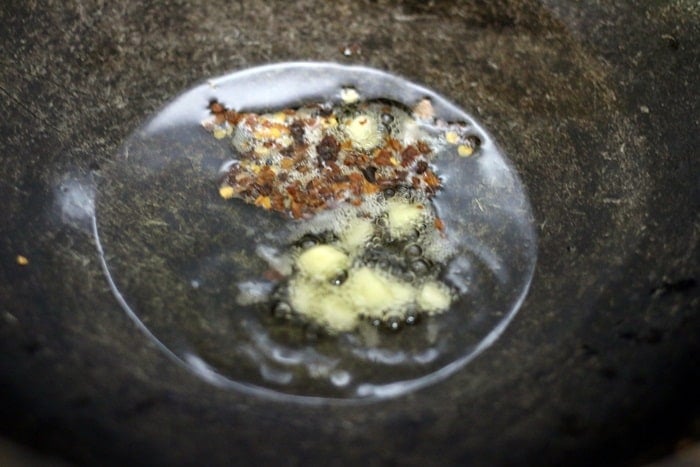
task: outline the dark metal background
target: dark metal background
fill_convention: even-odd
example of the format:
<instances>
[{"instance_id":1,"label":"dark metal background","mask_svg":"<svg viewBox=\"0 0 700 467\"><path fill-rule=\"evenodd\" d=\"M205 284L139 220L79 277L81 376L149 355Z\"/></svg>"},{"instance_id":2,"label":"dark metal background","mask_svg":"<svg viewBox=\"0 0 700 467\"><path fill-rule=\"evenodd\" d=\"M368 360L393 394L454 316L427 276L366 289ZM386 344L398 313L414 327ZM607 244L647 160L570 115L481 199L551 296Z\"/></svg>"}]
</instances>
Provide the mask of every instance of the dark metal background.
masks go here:
<instances>
[{"instance_id":1,"label":"dark metal background","mask_svg":"<svg viewBox=\"0 0 700 467\"><path fill-rule=\"evenodd\" d=\"M0 208L0 431L31 448L80 464L185 465L291 464L446 465L640 464L665 454L700 437L700 353L699 275L700 201L699 142L700 6L694 1L537 2L533 1L463 2L316 1L262 2L6 2L0 6ZM538 225L540 256L531 292L518 316L498 342L469 366L444 382L400 398L361 407L310 407L266 401L213 388L170 362L135 327L114 301L100 269L89 227L67 198L74 186L90 186L126 136L171 97L203 79L252 65L291 60L317 60L364 64L393 72L433 88L475 114L494 134L514 162L530 194ZM27 266L15 264L18 253L30 259Z\"/></svg>"}]
</instances>

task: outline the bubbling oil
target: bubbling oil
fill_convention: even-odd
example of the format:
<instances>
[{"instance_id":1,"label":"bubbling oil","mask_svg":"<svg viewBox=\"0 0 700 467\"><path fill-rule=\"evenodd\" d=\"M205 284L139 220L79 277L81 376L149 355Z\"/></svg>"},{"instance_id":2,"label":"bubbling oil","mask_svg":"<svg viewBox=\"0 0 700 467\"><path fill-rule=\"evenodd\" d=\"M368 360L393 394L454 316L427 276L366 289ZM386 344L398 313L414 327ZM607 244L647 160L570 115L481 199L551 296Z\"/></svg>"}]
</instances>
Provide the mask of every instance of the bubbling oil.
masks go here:
<instances>
[{"instance_id":1,"label":"bubbling oil","mask_svg":"<svg viewBox=\"0 0 700 467\"><path fill-rule=\"evenodd\" d=\"M302 224L295 233L290 262L294 265L292 274L276 293L276 307L285 302L291 313L314 320L331 332L353 331L361 319L397 331L403 324L416 325L418 315L446 312L453 300L454 292L438 278L453 250L447 239L434 228L435 214L429 199L406 190L399 190L389 198L386 194L372 195L360 206L347 206L333 210Z\"/></svg>"},{"instance_id":2,"label":"bubbling oil","mask_svg":"<svg viewBox=\"0 0 700 467\"><path fill-rule=\"evenodd\" d=\"M469 157L478 149L478 138L468 133L465 125L436 118L431 101L424 97L409 111L404 105L387 100L365 102L353 87L341 90L342 103L310 103L296 109L278 109L261 113L235 111L216 101L209 104L213 115L202 124L217 139L228 138L238 159L224 164L224 180L218 191L223 199L237 198L266 210L276 211L294 218L305 217L300 229L306 244L312 237L318 239L311 246L291 251L292 271L277 271L287 279L279 289L273 309L277 316L302 318L313 321L331 333L353 331L361 318L397 331L402 323L415 324L418 315L440 313L448 310L455 292L436 277L452 253L442 222L435 213L431 199L441 188L441 181L432 164L435 155Z\"/></svg>"},{"instance_id":3,"label":"bubbling oil","mask_svg":"<svg viewBox=\"0 0 700 467\"><path fill-rule=\"evenodd\" d=\"M261 396L306 401L348 401L391 397L434 382L459 369L495 340L516 312L527 289L535 262L535 240L529 203L516 173L488 133L470 116L430 90L391 75L366 68L314 63L294 63L255 68L209 81L179 96L130 136L105 174L97 193L95 231L106 273L118 299L131 318L172 358L212 384ZM246 153L256 153L255 166L275 168L285 156L273 146L297 116L278 114L283 109L301 110L315 117L339 108L338 125L324 133L304 130L309 146L342 164L343 149L328 152L322 141L329 134L354 141L357 151L370 154L390 136L406 145L428 140L432 159L426 161L440 178L440 187L432 192L406 181L362 192L349 190L323 204L294 212L284 199L275 205L270 192L230 193L231 183L217 185L233 166L243 164ZM238 112L277 118L281 131L262 134L267 149L256 149L256 139L218 121L205 132L200 123L212 117L212 101ZM389 166L362 174L364 186L396 174ZM290 132L284 143L290 146L298 135ZM341 177L354 173L343 165Z\"/></svg>"}]
</instances>

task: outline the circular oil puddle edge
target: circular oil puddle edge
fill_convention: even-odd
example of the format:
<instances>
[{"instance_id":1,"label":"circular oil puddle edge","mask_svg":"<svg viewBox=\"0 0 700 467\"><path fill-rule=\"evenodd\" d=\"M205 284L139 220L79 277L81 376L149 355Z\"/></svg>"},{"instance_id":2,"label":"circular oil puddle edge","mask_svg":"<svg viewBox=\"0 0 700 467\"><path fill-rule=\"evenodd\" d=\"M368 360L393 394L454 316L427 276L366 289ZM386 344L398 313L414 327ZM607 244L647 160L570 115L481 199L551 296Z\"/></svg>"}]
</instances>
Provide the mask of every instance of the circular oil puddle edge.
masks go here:
<instances>
[{"instance_id":1,"label":"circular oil puddle edge","mask_svg":"<svg viewBox=\"0 0 700 467\"><path fill-rule=\"evenodd\" d=\"M369 402L399 396L445 379L463 367L496 341L518 311L528 291L536 262L536 240L532 222L528 227L532 243L529 247L531 261L527 264L524 282L521 286L519 295L512 303L510 309L491 330L470 352L432 372L413 379L397 381L379 385L374 385L355 397L333 397L292 394L246 382L233 380L215 370L195 354L174 352L147 327L123 295L112 276L99 233L96 213L92 219L92 227L102 268L112 291L120 305L141 331L155 343L157 347L177 363L206 381L220 388L233 389L252 396L261 396L275 400L317 404L329 401L336 403L346 403ZM359 66L346 66L329 63L291 62L257 67L232 73L209 81L202 85L214 87L225 84L229 80L238 80L268 72L274 72L284 74L284 70L323 70L342 75L347 73L377 80L388 80L409 87L414 94L439 97L451 113L466 114L464 112L433 91L393 75L373 69ZM139 127L153 128L158 122L157 116L166 108L180 102L182 98L200 87L196 86L185 91L151 115L148 123ZM531 211L524 188L510 162L504 160L522 191L531 219ZM492 136L470 117L469 123L493 142ZM365 97L364 82L344 83L355 87ZM319 100L320 96L311 91L303 100ZM277 100L269 107L280 107ZM390 96L394 101L405 103L394 96ZM291 104L303 104L296 98ZM255 107L260 108L260 103L256 102ZM366 97L387 97L370 95Z\"/></svg>"}]
</instances>

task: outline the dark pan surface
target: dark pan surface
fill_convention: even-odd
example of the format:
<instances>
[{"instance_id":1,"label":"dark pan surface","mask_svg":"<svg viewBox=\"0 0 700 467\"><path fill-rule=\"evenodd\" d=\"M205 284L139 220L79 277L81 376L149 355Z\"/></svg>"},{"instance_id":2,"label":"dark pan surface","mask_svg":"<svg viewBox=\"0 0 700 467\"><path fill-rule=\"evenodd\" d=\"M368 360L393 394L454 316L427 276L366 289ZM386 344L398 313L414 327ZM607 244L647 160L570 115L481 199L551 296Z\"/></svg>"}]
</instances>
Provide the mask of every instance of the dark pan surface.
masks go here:
<instances>
[{"instance_id":1,"label":"dark pan surface","mask_svg":"<svg viewBox=\"0 0 700 467\"><path fill-rule=\"evenodd\" d=\"M78 464L219 465L329 463L480 465L603 464L637 465L659 457L700 436L700 364L699 263L700 191L698 117L700 10L695 1L639 2L391 2L370 0L358 2L252 2L191 4L177 1L149 7L137 2L8 2L0 6L1 37L0 102L0 196L4 219L0 226L0 381L1 433L21 443ZM517 317L493 347L452 377L406 396L360 407L309 406L271 401L215 388L172 363L137 329L114 300L101 270L84 201L126 137L147 117L175 95L206 78L254 65L293 60L312 60L362 64L392 72L435 89L475 115L493 133L515 165L529 193L538 227L539 256L531 291ZM17 265L17 254L27 257L28 265Z\"/></svg>"}]
</instances>

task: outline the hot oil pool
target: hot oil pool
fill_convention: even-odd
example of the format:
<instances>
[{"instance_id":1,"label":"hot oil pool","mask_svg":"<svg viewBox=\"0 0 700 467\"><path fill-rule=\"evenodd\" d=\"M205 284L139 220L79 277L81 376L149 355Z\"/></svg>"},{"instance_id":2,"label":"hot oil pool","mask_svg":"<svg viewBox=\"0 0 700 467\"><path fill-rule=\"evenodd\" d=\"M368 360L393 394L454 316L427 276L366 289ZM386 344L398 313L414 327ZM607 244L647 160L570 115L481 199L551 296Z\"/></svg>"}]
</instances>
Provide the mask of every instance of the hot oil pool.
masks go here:
<instances>
[{"instance_id":1,"label":"hot oil pool","mask_svg":"<svg viewBox=\"0 0 700 467\"><path fill-rule=\"evenodd\" d=\"M113 164L104 171L97 197L95 232L104 268L117 299L139 327L173 358L213 384L265 396L303 401L372 399L395 396L442 379L462 367L495 340L515 314L527 290L537 256L531 209L519 178L490 136L474 119L432 91L383 72L365 68L313 63L290 63L250 69L207 82L177 97L128 138Z\"/></svg>"}]
</instances>

